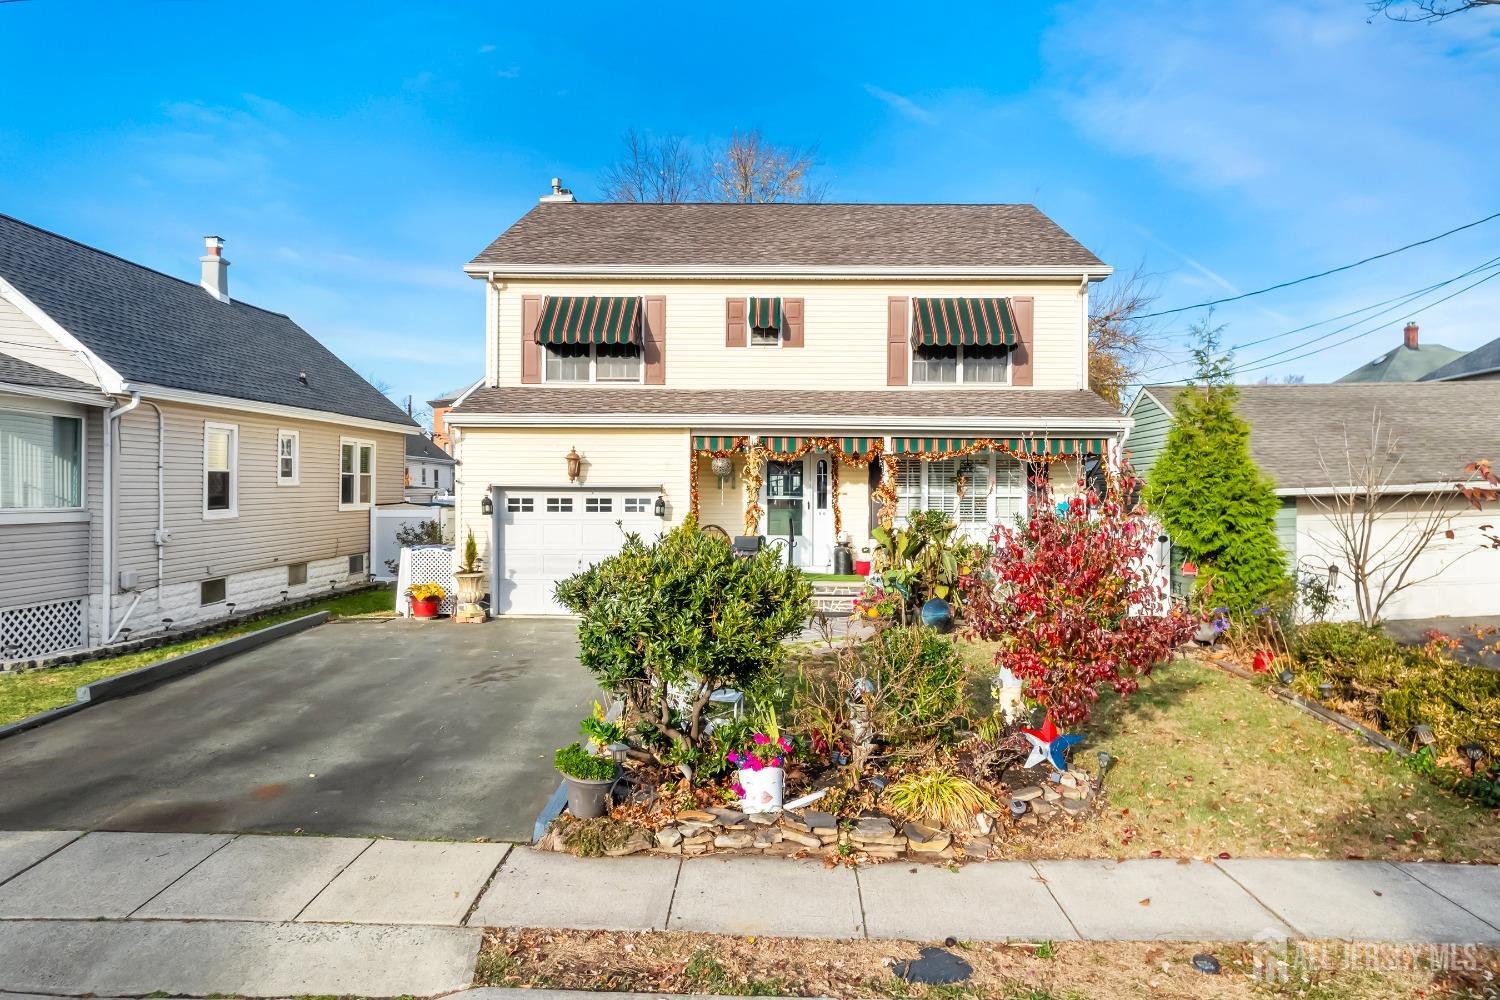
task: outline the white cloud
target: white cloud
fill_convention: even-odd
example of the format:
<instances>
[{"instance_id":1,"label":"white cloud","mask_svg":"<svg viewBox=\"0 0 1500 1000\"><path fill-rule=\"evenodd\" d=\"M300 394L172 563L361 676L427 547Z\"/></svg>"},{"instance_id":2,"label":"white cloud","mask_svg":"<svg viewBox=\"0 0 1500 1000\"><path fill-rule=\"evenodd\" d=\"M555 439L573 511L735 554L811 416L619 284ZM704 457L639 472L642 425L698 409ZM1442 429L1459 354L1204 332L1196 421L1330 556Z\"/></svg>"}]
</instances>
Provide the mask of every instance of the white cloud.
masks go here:
<instances>
[{"instance_id":1,"label":"white cloud","mask_svg":"<svg viewBox=\"0 0 1500 1000\"><path fill-rule=\"evenodd\" d=\"M867 83L863 85L867 93L884 103L903 116L928 124L933 124L937 120L934 114L905 96L886 90L872 84Z\"/></svg>"}]
</instances>

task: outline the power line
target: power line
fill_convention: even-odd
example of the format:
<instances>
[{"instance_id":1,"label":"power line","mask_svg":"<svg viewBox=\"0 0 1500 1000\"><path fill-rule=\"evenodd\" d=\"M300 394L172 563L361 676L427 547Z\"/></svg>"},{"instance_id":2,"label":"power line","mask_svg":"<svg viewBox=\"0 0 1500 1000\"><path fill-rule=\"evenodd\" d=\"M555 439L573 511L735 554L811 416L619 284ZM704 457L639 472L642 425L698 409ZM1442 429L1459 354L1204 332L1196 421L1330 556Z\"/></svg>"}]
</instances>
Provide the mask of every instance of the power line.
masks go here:
<instances>
[{"instance_id":1,"label":"power line","mask_svg":"<svg viewBox=\"0 0 1500 1000\"><path fill-rule=\"evenodd\" d=\"M1174 308L1141 315L1137 319L1147 319L1200 309L1238 301L1352 269L1414 248L1428 244L1500 217L1500 211L1485 217L1428 238L1344 265L1249 292L1191 305Z\"/></svg>"}]
</instances>

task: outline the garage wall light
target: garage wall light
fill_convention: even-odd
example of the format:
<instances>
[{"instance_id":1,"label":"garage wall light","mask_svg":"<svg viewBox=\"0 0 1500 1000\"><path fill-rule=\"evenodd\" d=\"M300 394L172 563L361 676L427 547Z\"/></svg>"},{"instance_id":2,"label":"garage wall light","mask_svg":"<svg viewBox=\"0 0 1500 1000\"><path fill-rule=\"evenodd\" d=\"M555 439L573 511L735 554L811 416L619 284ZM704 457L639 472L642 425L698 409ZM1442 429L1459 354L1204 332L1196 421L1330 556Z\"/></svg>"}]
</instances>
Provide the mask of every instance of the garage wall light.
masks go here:
<instances>
[{"instance_id":1,"label":"garage wall light","mask_svg":"<svg viewBox=\"0 0 1500 1000\"><path fill-rule=\"evenodd\" d=\"M654 513L658 518L665 519L667 515L666 503L664 497L659 495L655 500L654 509Z\"/></svg>"},{"instance_id":2,"label":"garage wall light","mask_svg":"<svg viewBox=\"0 0 1500 1000\"><path fill-rule=\"evenodd\" d=\"M482 515L487 517L493 515L494 506L492 498L490 494L486 493L481 500L480 509Z\"/></svg>"},{"instance_id":3,"label":"garage wall light","mask_svg":"<svg viewBox=\"0 0 1500 1000\"><path fill-rule=\"evenodd\" d=\"M571 448L565 459L568 476L570 482L576 482L579 478L581 471L581 456L576 452L576 448Z\"/></svg>"}]
</instances>

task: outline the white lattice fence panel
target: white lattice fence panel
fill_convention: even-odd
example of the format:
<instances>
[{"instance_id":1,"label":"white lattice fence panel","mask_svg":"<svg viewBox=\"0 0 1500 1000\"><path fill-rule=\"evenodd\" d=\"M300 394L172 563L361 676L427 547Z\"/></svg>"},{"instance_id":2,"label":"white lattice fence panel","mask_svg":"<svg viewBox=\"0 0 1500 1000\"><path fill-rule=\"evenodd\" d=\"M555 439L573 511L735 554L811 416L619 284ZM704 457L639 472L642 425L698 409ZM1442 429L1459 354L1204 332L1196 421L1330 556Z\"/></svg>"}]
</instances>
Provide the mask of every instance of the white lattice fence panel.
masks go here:
<instances>
[{"instance_id":1,"label":"white lattice fence panel","mask_svg":"<svg viewBox=\"0 0 1500 1000\"><path fill-rule=\"evenodd\" d=\"M397 583L399 599L398 608L401 614L410 615L410 603L405 597L406 589L414 584L437 583L443 586L447 594L439 610L439 614L452 614L456 607L456 580L454 576L454 550L452 546L428 545L402 548Z\"/></svg>"},{"instance_id":2,"label":"white lattice fence panel","mask_svg":"<svg viewBox=\"0 0 1500 1000\"><path fill-rule=\"evenodd\" d=\"M0 610L0 659L30 659L81 647L86 643L85 602L82 598Z\"/></svg>"}]
</instances>

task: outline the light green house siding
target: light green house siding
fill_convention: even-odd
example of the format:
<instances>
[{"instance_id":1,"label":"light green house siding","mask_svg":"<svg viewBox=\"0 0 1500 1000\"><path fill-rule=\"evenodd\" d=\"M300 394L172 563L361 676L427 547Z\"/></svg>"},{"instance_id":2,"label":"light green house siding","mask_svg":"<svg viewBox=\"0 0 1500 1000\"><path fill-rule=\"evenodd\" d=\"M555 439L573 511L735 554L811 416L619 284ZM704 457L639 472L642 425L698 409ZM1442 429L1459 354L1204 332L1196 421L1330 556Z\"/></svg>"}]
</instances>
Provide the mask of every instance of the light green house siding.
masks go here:
<instances>
[{"instance_id":1,"label":"light green house siding","mask_svg":"<svg viewBox=\"0 0 1500 1000\"><path fill-rule=\"evenodd\" d=\"M1165 447L1168 433L1171 423L1171 414L1158 403L1155 398L1142 391L1132 405L1130 413L1135 422L1126 444L1135 472L1143 481L1148 478L1151 467Z\"/></svg>"},{"instance_id":2,"label":"light green house siding","mask_svg":"<svg viewBox=\"0 0 1500 1000\"><path fill-rule=\"evenodd\" d=\"M1275 531L1277 539L1284 552L1289 573L1295 573L1297 558L1297 501L1295 497L1283 497L1275 519Z\"/></svg>"}]
</instances>

